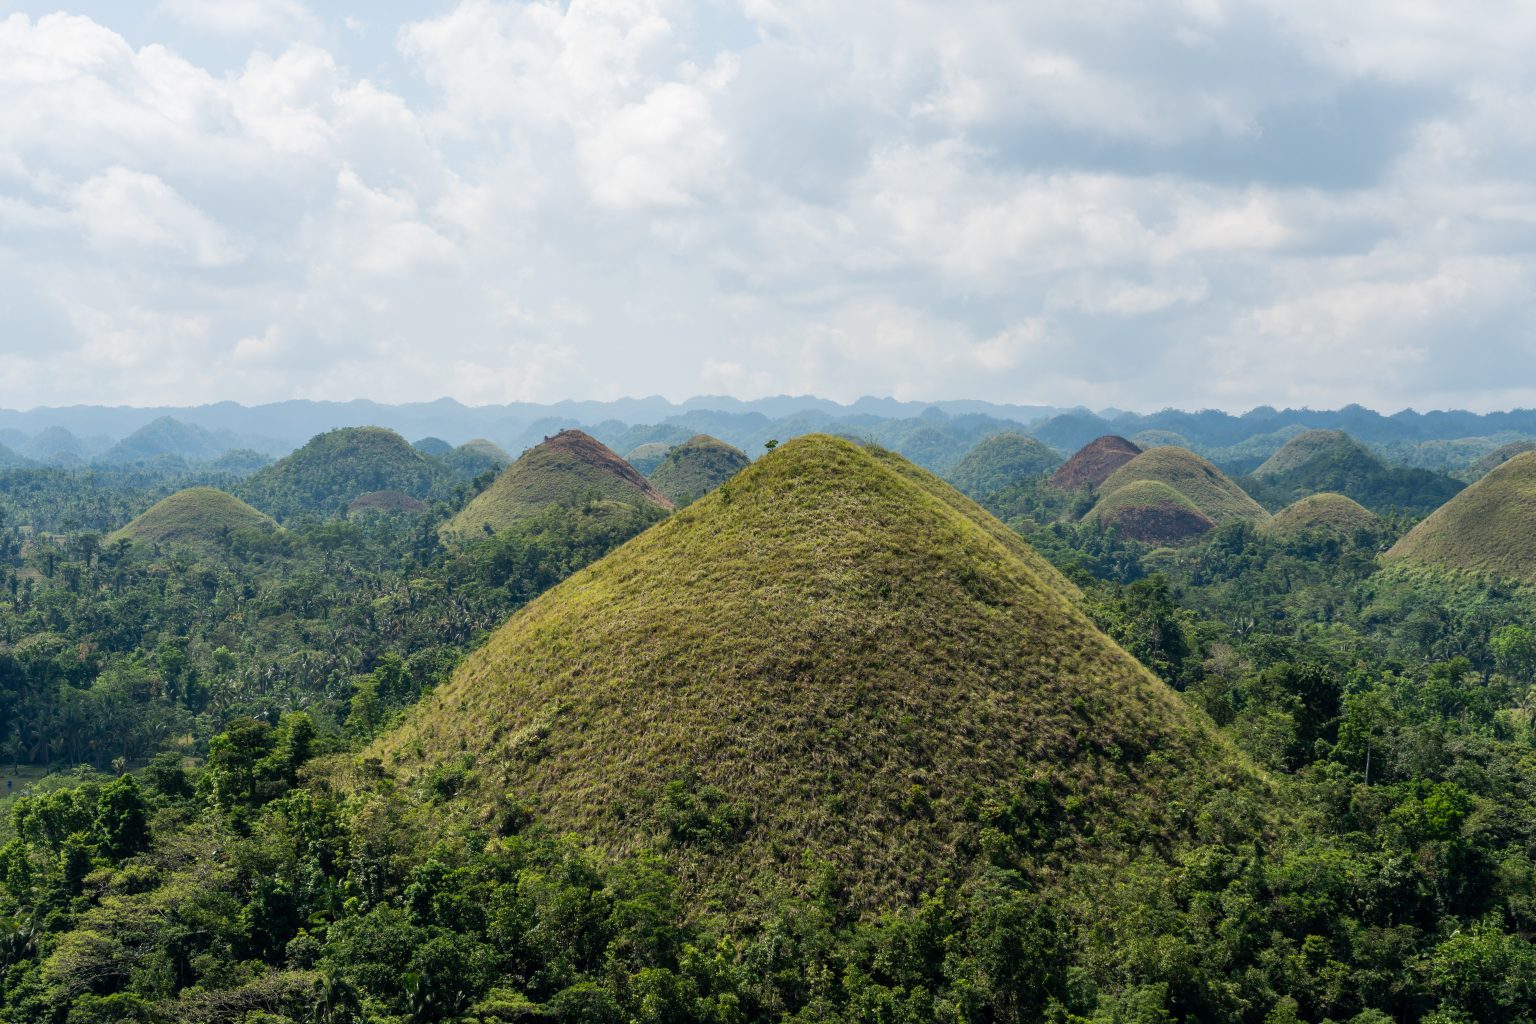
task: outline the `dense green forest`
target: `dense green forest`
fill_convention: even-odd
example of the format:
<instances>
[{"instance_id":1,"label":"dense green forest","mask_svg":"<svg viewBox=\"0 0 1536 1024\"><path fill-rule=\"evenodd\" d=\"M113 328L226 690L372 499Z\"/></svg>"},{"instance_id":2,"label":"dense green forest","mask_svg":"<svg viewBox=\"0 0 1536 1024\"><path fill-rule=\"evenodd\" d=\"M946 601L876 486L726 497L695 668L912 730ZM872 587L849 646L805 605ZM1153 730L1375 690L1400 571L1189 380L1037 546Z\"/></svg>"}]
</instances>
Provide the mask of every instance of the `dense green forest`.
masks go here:
<instances>
[{"instance_id":1,"label":"dense green forest","mask_svg":"<svg viewBox=\"0 0 1536 1024\"><path fill-rule=\"evenodd\" d=\"M1382 554L1421 518L1388 507L1369 525L1282 532L1236 517L1175 548L1138 543L1095 516L1092 492L1051 490L1039 476L973 489L986 507L1068 577L1090 619L1166 684L1265 780L1192 809L1177 841L1085 816L1092 801L1036 778L965 803L977 868L934 873L915 900L870 911L851 903L849 866L785 853L808 882L742 915L695 902L694 878L676 866L728 855L752 824L737 795L680 775L638 797L658 843L619 853L546 823L539 802L513 788L464 809L491 769L466 754L406 777L371 748L516 610L657 523L665 513L590 493L465 541L445 540L441 527L491 484L494 471L459 485L413 467L425 512L344 515L350 492L377 481L352 465L333 488L318 459L301 474L270 472L252 484L143 467L112 472L25 468L0 472L0 741L8 774L0 865L0 1022L625 1022L1263 1022L1536 1022L1536 590L1524 584L1384 562ZM108 538L158 501L192 484L224 485L283 522L283 529L220 529L195 547ZM680 513L738 525L758 493L734 484ZM909 496L893 468L870 484L892 508L951 501L926 474ZM1079 742L1151 779L1158 753ZM939 813L917 780L896 813L921 822ZM738 543L818 542L754 526ZM518 757L542 758L538 733L513 738ZM996 603L989 576L955 583ZM919 722L900 721L893 743L918 743ZM784 501L814 468L774 485Z\"/></svg>"}]
</instances>

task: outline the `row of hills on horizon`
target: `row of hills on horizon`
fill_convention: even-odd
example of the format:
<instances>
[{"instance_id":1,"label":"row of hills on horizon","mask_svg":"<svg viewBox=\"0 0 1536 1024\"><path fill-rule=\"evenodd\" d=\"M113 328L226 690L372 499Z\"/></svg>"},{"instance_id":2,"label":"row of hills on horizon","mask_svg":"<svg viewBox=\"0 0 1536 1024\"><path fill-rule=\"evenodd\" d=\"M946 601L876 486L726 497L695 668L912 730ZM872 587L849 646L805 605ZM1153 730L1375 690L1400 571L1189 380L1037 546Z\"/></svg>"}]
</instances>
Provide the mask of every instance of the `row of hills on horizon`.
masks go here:
<instances>
[{"instance_id":1,"label":"row of hills on horizon","mask_svg":"<svg viewBox=\"0 0 1536 1024\"><path fill-rule=\"evenodd\" d=\"M1505 445L1536 437L1536 410L1402 412L1386 415L1354 404L1337 410L1257 408L1241 414L1213 410L1143 413L965 401L922 403L868 397L846 405L820 398L784 396L751 401L707 396L676 403L660 398L468 407L452 399L398 405L300 400L251 406L228 402L192 407L79 406L0 411L0 468L34 465L66 467L127 467L155 461L244 473L291 452L316 434L335 428L375 425L432 445L486 440L515 455L563 429L582 428L621 453L648 444L676 444L702 432L754 453L765 443L820 431L874 440L935 471L945 472L979 441L1006 432L1034 437L1065 456L1100 436L1121 435L1142 446L1184 446L1236 475L1253 471L1288 441L1308 430L1340 430L1365 443L1387 462L1453 474Z\"/></svg>"}]
</instances>

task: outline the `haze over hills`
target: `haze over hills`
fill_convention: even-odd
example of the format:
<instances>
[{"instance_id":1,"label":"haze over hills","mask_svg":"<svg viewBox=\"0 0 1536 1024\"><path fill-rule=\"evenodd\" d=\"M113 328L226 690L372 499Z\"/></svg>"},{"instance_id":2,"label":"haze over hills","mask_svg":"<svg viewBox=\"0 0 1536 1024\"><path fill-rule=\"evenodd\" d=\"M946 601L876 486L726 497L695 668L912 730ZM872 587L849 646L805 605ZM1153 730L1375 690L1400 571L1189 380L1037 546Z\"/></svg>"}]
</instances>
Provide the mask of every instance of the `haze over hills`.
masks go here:
<instances>
[{"instance_id":1,"label":"haze over hills","mask_svg":"<svg viewBox=\"0 0 1536 1024\"><path fill-rule=\"evenodd\" d=\"M1077 607L1074 589L979 507L898 457L821 435L795 440L521 611L372 754L408 778L457 757L476 766L478 781L464 795L470 806L494 800L510 788L534 800L539 821L558 830L577 828L614 853L660 846L713 904L737 911L772 893L741 889L770 879L806 892L819 859L835 865L857 908L905 904L943 877L962 879L981 870L977 801L1017 799L1022 777L1053 806L1069 800L1078 810L1059 824L1064 842L1076 819L1123 834L1118 843L1175 841L1191 827L1169 804L1193 808L1211 784L1253 786L1258 779L1182 702L1098 631ZM672 842L657 798L672 792L707 815L700 837Z\"/></svg>"}]
</instances>

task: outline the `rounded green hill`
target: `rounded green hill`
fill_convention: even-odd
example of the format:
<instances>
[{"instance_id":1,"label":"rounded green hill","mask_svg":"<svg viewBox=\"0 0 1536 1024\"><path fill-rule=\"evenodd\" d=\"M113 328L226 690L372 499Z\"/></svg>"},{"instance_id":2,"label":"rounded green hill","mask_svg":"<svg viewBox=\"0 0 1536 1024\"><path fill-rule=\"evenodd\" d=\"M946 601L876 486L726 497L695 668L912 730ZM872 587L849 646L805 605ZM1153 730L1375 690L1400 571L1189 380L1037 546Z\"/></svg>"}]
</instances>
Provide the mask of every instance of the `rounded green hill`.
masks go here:
<instances>
[{"instance_id":1,"label":"rounded green hill","mask_svg":"<svg viewBox=\"0 0 1536 1024\"><path fill-rule=\"evenodd\" d=\"M1034 479L1052 472L1061 465L1062 459L1053 449L1036 439L1010 432L996 435L981 442L965 455L947 477L960 490L974 498L986 498L1020 482Z\"/></svg>"},{"instance_id":2,"label":"rounded green hill","mask_svg":"<svg viewBox=\"0 0 1536 1024\"><path fill-rule=\"evenodd\" d=\"M648 476L661 462L673 446L665 442L649 442L633 449L623 458L644 475Z\"/></svg>"},{"instance_id":3,"label":"rounded green hill","mask_svg":"<svg viewBox=\"0 0 1536 1024\"><path fill-rule=\"evenodd\" d=\"M124 539L138 545L158 545L164 547L215 545L235 533L249 531L273 532L278 527L271 518L232 495L211 487L195 487L178 492L160 501L121 529L105 537L107 544Z\"/></svg>"},{"instance_id":4,"label":"rounded green hill","mask_svg":"<svg viewBox=\"0 0 1536 1024\"><path fill-rule=\"evenodd\" d=\"M1167 483L1154 480L1136 480L1107 492L1087 515L1086 520L1117 528L1125 537L1153 545L1174 545L1194 539L1214 527L1215 522L1195 505L1193 501Z\"/></svg>"},{"instance_id":5,"label":"rounded green hill","mask_svg":"<svg viewBox=\"0 0 1536 1024\"><path fill-rule=\"evenodd\" d=\"M1097 488L1118 469L1142 453L1142 448L1125 438L1113 435L1106 435L1091 442L1072 455L1049 479L1048 485L1055 489L1073 491Z\"/></svg>"},{"instance_id":6,"label":"rounded green hill","mask_svg":"<svg viewBox=\"0 0 1536 1024\"><path fill-rule=\"evenodd\" d=\"M1536 584L1536 451L1516 455L1447 502L1397 542L1384 556L1387 561L1424 568L1473 572Z\"/></svg>"},{"instance_id":7,"label":"rounded green hill","mask_svg":"<svg viewBox=\"0 0 1536 1024\"><path fill-rule=\"evenodd\" d=\"M1308 495L1326 492L1340 493L1371 509L1395 508L1424 511L1434 509L1454 495L1462 486L1451 478L1422 469L1390 466L1360 442L1339 430L1308 430L1292 438L1254 471L1248 481L1255 495L1271 508L1280 508Z\"/></svg>"},{"instance_id":8,"label":"rounded green hill","mask_svg":"<svg viewBox=\"0 0 1536 1024\"><path fill-rule=\"evenodd\" d=\"M1536 449L1536 440L1524 439L1508 443L1479 458L1460 474L1460 478L1470 483L1479 479L1517 455Z\"/></svg>"},{"instance_id":9,"label":"rounded green hill","mask_svg":"<svg viewBox=\"0 0 1536 1024\"><path fill-rule=\"evenodd\" d=\"M440 456L444 464L464 479L472 479L486 472L501 470L515 462L514 458L494 442L478 437Z\"/></svg>"},{"instance_id":10,"label":"rounded green hill","mask_svg":"<svg viewBox=\"0 0 1536 1024\"><path fill-rule=\"evenodd\" d=\"M446 473L398 434L380 427L354 427L335 430L314 437L300 449L250 477L239 487L239 493L254 505L284 519L303 514L329 515L342 513L353 498L373 491L398 491L423 500L449 481Z\"/></svg>"},{"instance_id":11,"label":"rounded green hill","mask_svg":"<svg viewBox=\"0 0 1536 1024\"><path fill-rule=\"evenodd\" d=\"M739 449L708 435L699 434L670 449L659 463L648 475L651 484L677 506L685 504L708 493L751 463L750 459Z\"/></svg>"},{"instance_id":12,"label":"rounded green hill","mask_svg":"<svg viewBox=\"0 0 1536 1024\"><path fill-rule=\"evenodd\" d=\"M635 469L600 442L580 430L568 428L528 450L442 528L444 537L465 541L476 539L487 531L498 532L554 506L572 507L596 500L661 512L671 510L673 504Z\"/></svg>"},{"instance_id":13,"label":"rounded green hill","mask_svg":"<svg viewBox=\"0 0 1536 1024\"><path fill-rule=\"evenodd\" d=\"M1047 828L1074 859L1103 858L1177 835L1216 791L1254 778L1208 724L1095 627L1078 607L1072 587L1018 537L955 490L896 455L813 434L791 442L521 610L400 726L367 751L409 786L448 761L474 770L457 806L478 816L509 792L528 802L541 826L588 835L606 853L658 848L708 905L745 913L775 892L809 893L823 864L832 864L855 909L878 910L997 866L1025 868L1009 830ZM675 814L679 805L699 808L706 825L679 835ZM1031 807L1014 825L1004 808Z\"/></svg>"},{"instance_id":14,"label":"rounded green hill","mask_svg":"<svg viewBox=\"0 0 1536 1024\"><path fill-rule=\"evenodd\" d=\"M1265 526L1266 531L1277 538L1286 539L1312 533L1346 538L1357 530L1376 531L1383 525L1378 516L1345 495L1331 492L1324 492L1301 499L1275 514Z\"/></svg>"},{"instance_id":15,"label":"rounded green hill","mask_svg":"<svg viewBox=\"0 0 1536 1024\"><path fill-rule=\"evenodd\" d=\"M1313 476L1327 475L1331 477L1377 471L1385 466L1380 459L1362 444L1343 432L1336 430L1317 429L1306 431L1289 440L1251 474L1258 479L1306 473Z\"/></svg>"},{"instance_id":16,"label":"rounded green hill","mask_svg":"<svg viewBox=\"0 0 1536 1024\"><path fill-rule=\"evenodd\" d=\"M1217 525L1240 521L1258 524L1268 518L1267 511L1208 461L1188 450L1173 445L1147 450L1123 465L1107 478L1099 488L1101 495L1110 496L1115 490L1137 481L1151 481L1165 484L1185 497L1197 509Z\"/></svg>"}]
</instances>

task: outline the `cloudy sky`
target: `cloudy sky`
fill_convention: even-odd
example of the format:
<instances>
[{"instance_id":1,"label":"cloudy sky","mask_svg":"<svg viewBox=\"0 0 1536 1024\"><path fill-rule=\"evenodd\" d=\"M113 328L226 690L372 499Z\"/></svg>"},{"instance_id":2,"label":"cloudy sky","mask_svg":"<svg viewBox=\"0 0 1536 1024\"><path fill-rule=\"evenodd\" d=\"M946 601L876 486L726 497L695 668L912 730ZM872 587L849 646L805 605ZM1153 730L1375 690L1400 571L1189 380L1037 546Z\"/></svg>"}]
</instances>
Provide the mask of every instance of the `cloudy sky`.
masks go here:
<instances>
[{"instance_id":1,"label":"cloudy sky","mask_svg":"<svg viewBox=\"0 0 1536 1024\"><path fill-rule=\"evenodd\" d=\"M1536 404L1536 5L1525 2L1113 0L1067 3L772 0L575 0L569 3L252 0L0 0L0 404L251 402L294 397L491 402L709 393L962 398L1137 408L1290 404L1492 408Z\"/></svg>"}]
</instances>

